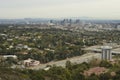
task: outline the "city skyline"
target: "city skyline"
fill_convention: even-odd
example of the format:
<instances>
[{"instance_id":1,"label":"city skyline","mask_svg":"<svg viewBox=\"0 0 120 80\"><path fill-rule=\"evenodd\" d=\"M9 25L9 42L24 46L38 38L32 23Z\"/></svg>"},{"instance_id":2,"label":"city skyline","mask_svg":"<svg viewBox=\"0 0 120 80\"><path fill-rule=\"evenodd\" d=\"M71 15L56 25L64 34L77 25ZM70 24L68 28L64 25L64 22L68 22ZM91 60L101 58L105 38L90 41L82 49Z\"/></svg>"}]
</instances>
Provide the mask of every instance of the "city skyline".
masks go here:
<instances>
[{"instance_id":1,"label":"city skyline","mask_svg":"<svg viewBox=\"0 0 120 80\"><path fill-rule=\"evenodd\" d=\"M1 13L0 18L32 18L56 18L73 17L88 17L100 19L120 19L120 4L119 6L120 1L118 0L43 0L45 1L41 0L18 0L20 1L16 0L1 0L0 3L0 9Z\"/></svg>"}]
</instances>

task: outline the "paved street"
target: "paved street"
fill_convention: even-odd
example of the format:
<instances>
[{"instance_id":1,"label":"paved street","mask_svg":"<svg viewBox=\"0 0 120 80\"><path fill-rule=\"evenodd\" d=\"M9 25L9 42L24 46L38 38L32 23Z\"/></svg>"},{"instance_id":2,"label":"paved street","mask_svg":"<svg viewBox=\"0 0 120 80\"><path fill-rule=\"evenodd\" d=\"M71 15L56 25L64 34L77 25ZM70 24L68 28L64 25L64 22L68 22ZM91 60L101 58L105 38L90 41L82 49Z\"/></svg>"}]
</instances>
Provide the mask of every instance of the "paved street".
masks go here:
<instances>
[{"instance_id":1,"label":"paved street","mask_svg":"<svg viewBox=\"0 0 120 80\"><path fill-rule=\"evenodd\" d=\"M85 54L81 56L71 58L59 61L51 62L44 64L40 64L39 66L31 67L31 69L36 69L34 70L43 69L48 65L53 65L65 67L66 61L68 61L68 60L72 62L70 63L75 63L79 64L77 63L87 62L94 58L100 58L100 56L101 58L100 53L89 53Z\"/></svg>"}]
</instances>

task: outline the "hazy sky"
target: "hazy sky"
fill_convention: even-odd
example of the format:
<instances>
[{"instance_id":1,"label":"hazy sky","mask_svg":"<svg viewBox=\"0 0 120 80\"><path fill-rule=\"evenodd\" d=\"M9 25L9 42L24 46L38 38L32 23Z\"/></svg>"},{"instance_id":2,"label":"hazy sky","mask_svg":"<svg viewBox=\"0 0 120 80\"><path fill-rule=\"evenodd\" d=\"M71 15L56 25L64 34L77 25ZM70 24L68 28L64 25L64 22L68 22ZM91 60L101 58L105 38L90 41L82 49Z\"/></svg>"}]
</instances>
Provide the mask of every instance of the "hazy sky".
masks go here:
<instances>
[{"instance_id":1,"label":"hazy sky","mask_svg":"<svg viewBox=\"0 0 120 80\"><path fill-rule=\"evenodd\" d=\"M0 18L29 18L53 18L70 17L88 17L97 18L116 19L120 19L120 0L0 0Z\"/></svg>"}]
</instances>

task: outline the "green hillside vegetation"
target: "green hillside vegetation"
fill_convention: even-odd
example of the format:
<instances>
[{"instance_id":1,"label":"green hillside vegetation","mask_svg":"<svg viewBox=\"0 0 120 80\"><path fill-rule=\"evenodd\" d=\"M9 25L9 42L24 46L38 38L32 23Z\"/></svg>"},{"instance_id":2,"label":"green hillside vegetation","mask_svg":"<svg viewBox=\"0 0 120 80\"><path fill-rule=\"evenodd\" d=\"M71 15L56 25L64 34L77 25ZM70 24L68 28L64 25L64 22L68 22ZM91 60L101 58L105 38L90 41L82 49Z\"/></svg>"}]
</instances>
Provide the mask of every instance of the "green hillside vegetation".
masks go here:
<instances>
[{"instance_id":1,"label":"green hillside vegetation","mask_svg":"<svg viewBox=\"0 0 120 80\"><path fill-rule=\"evenodd\" d=\"M31 80L27 74L24 74L19 71L20 70L16 70L14 69L15 70L11 69L5 68L0 68L0 80Z\"/></svg>"},{"instance_id":2,"label":"green hillside vegetation","mask_svg":"<svg viewBox=\"0 0 120 80\"><path fill-rule=\"evenodd\" d=\"M81 64L75 64L74 62L74 64L69 61L66 62L66 68L58 67L54 65L47 71L43 70L31 70L25 69L21 70L17 69L4 68L0 68L0 79L3 80L120 80L120 63L119 61L114 64L111 64L111 62L105 61L92 60L90 63L85 63L85 62ZM94 73L89 76L84 75L84 71L86 70L86 71L92 68L97 67L99 66L99 67L103 67L107 69L108 71L104 73L102 73L99 75L94 74ZM114 75L110 74L114 72ZM96 63L94 64L91 63Z\"/></svg>"}]
</instances>

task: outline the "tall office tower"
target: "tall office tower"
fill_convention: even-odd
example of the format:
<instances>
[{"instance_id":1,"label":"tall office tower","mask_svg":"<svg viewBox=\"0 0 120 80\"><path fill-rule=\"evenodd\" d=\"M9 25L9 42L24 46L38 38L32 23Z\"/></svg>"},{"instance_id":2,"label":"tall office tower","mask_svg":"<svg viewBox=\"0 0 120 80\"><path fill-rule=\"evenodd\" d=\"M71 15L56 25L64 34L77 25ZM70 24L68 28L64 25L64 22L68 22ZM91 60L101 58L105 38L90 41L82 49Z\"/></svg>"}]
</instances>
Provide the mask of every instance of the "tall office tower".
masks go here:
<instances>
[{"instance_id":1,"label":"tall office tower","mask_svg":"<svg viewBox=\"0 0 120 80\"><path fill-rule=\"evenodd\" d=\"M112 55L111 51L112 47L108 46L103 46L101 47L102 51L102 60L111 60L112 59Z\"/></svg>"}]
</instances>

